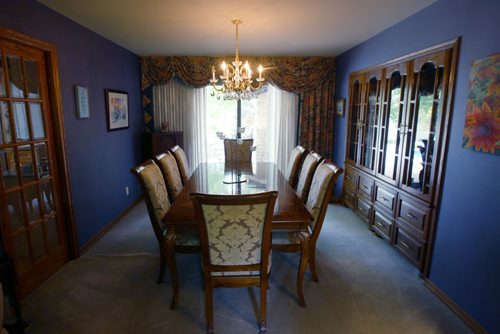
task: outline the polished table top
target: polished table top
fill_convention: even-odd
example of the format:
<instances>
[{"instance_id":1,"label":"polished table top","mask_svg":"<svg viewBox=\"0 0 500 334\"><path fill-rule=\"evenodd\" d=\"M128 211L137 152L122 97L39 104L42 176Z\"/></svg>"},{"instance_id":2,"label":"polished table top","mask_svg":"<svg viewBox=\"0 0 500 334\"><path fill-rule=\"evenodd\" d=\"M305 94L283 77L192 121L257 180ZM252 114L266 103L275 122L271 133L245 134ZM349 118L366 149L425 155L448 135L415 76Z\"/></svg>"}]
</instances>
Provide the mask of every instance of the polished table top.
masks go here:
<instances>
[{"instance_id":1,"label":"polished table top","mask_svg":"<svg viewBox=\"0 0 500 334\"><path fill-rule=\"evenodd\" d=\"M194 192L225 195L249 194L275 190L279 192L275 206L273 218L273 230L297 230L306 229L309 222L312 221L312 217L278 168L275 163L259 162L261 163L245 164L204 163L200 164L173 203L163 220L169 225L178 228L187 227L195 224L195 213L193 204L189 195Z\"/></svg>"}]
</instances>

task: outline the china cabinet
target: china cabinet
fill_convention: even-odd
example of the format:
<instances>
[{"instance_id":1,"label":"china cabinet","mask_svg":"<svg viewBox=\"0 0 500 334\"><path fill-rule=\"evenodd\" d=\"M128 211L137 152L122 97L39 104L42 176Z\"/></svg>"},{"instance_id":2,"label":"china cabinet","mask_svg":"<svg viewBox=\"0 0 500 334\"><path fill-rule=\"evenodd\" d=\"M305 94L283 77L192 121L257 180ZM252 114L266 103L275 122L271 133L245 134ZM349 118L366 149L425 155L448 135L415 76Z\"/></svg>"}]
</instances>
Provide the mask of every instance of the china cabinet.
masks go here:
<instances>
[{"instance_id":1,"label":"china cabinet","mask_svg":"<svg viewBox=\"0 0 500 334\"><path fill-rule=\"evenodd\" d=\"M447 130L450 117L458 48L458 38L351 74L349 79L348 126L343 203L361 216L373 232L393 245L427 276L439 206L441 180L443 176L447 139Z\"/></svg>"}]
</instances>

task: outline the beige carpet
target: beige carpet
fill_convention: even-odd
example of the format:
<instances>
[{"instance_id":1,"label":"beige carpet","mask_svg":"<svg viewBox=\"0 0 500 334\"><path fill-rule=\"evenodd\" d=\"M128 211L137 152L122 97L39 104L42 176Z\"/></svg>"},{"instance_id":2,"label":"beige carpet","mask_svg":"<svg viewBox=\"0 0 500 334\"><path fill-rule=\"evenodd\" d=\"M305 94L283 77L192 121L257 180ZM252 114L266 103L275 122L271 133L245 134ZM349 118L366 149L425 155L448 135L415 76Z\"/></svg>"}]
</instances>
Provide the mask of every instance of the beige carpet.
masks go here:
<instances>
[{"instance_id":1,"label":"beige carpet","mask_svg":"<svg viewBox=\"0 0 500 334\"><path fill-rule=\"evenodd\" d=\"M470 333L469 329L423 285L416 270L398 253L383 241L373 236L362 222L348 209L338 206L330 206L318 246L318 272L320 283L313 283L307 273L304 288L307 308L298 307L295 291L295 279L299 254L274 253L268 300L268 333ZM181 282L179 308L174 311L170 310L171 286L168 271L163 284L155 284L159 266L158 249L147 216L145 206L141 203L80 259L70 262L23 302L23 316L30 324L27 333L201 333L205 330L203 291L201 287L200 262L198 254L178 255L178 266ZM214 300L216 333L257 333L258 288L216 289Z\"/></svg>"}]
</instances>

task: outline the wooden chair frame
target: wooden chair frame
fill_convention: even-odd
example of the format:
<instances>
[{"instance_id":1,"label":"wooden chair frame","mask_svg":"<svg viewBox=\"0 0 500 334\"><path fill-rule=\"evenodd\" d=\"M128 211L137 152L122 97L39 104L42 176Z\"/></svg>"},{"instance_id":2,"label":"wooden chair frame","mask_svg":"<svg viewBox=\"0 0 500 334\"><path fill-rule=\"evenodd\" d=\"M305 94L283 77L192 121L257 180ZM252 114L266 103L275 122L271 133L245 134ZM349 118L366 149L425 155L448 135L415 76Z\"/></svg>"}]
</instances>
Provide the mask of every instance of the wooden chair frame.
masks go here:
<instances>
[{"instance_id":1,"label":"wooden chair frame","mask_svg":"<svg viewBox=\"0 0 500 334\"><path fill-rule=\"evenodd\" d=\"M168 234L162 230L156 216L153 204L148 194L146 185L140 173L145 170L148 166L152 164L156 165L152 159L150 159L131 169L131 173L135 175L140 185L143 192L148 212L154 232L158 242L160 250L160 272L157 280L157 284L162 283L166 269L167 261L172 277L177 277L177 273L175 261L175 256L168 257L167 253L171 251L173 255L175 252L184 253L193 253L200 252L200 247L198 246L175 245L175 240L169 244L173 245L173 249L169 250L167 238ZM179 288L178 285L178 279L173 279L174 285L172 302L170 308L173 309L177 307L178 293Z\"/></svg>"},{"instance_id":2,"label":"wooden chair frame","mask_svg":"<svg viewBox=\"0 0 500 334\"><path fill-rule=\"evenodd\" d=\"M343 169L331 163L326 163L322 162L321 164L325 165L333 171L333 175L328 184L326 192L321 204L321 208L319 213L313 230L309 232L300 232L302 231L292 232L293 236L297 243L283 244L272 244L272 250L283 252L301 252L299 268L297 278L297 290L299 302L300 305L305 307L306 305L302 290L302 285L303 275L299 274L305 271L305 267L309 264L313 281L319 282L316 270L316 264L315 257L316 245L324 220L328 206L337 178L343 171Z\"/></svg>"},{"instance_id":3,"label":"wooden chair frame","mask_svg":"<svg viewBox=\"0 0 500 334\"><path fill-rule=\"evenodd\" d=\"M212 334L213 330L213 302L212 289L219 287L249 287L253 286L260 287L260 306L259 333L267 333L266 317L267 311L267 300L269 255L271 247L271 226L275 202L278 195L276 191L247 195L211 195L195 193L191 194L191 198L194 204L200 232L200 242L202 253L203 271L205 287L207 332ZM234 205L263 204L267 202L267 207L263 230L263 236L261 248L261 258L259 264L245 265L212 265L210 259L208 237L205 218L202 209L202 205L206 204L211 205ZM260 271L260 275L256 276L243 275L239 276L213 276L212 272L224 272L227 271Z\"/></svg>"},{"instance_id":4,"label":"wooden chair frame","mask_svg":"<svg viewBox=\"0 0 500 334\"><path fill-rule=\"evenodd\" d=\"M287 180L292 188L295 189L297 185L299 177L301 167L304 160L308 153L308 150L301 146L301 145L297 145L292 151L296 149L300 151L300 155L298 159L296 159L292 162L292 166L291 170L290 175L287 175ZM294 169L295 173L293 174Z\"/></svg>"},{"instance_id":5,"label":"wooden chair frame","mask_svg":"<svg viewBox=\"0 0 500 334\"><path fill-rule=\"evenodd\" d=\"M173 203L176 197L168 181L167 171L163 168L161 161L165 156L171 155L174 159L176 161L177 171L178 172L182 182L182 176L179 169L179 166L175 157L172 153L167 151L168 152L162 153L153 157L153 161L158 165L162 173L167 189L168 195L169 195L170 203Z\"/></svg>"},{"instance_id":6,"label":"wooden chair frame","mask_svg":"<svg viewBox=\"0 0 500 334\"><path fill-rule=\"evenodd\" d=\"M252 157L252 151L250 149L254 142L254 140L252 139L224 139L224 146L225 162L234 162L247 163L251 163ZM249 160L239 160L234 158L233 155L233 150L230 148L233 146L237 148L239 146L243 147L247 147L249 151ZM244 142L241 144L237 144L237 140L241 140Z\"/></svg>"},{"instance_id":7,"label":"wooden chair frame","mask_svg":"<svg viewBox=\"0 0 500 334\"><path fill-rule=\"evenodd\" d=\"M188 162L187 159L185 152L180 146L176 145L168 151L170 151L170 152L175 158L177 162L179 171L182 179L183 185L185 185L189 179L189 166L190 165L186 166L187 170L181 167L180 155L182 154L186 158L186 162Z\"/></svg>"},{"instance_id":8,"label":"wooden chair frame","mask_svg":"<svg viewBox=\"0 0 500 334\"><path fill-rule=\"evenodd\" d=\"M310 189L313 178L314 175L317 168L320 164L322 162L325 160L322 156L317 153L313 151L311 151L311 152L305 155L302 161L302 163L300 171L297 179L296 190L298 191L297 187L299 186L300 177L301 177L303 172L302 168L304 163L306 159L310 156L314 159L315 159L315 163L307 173L303 190L301 194L298 194L302 201L305 203L307 199Z\"/></svg>"}]
</instances>

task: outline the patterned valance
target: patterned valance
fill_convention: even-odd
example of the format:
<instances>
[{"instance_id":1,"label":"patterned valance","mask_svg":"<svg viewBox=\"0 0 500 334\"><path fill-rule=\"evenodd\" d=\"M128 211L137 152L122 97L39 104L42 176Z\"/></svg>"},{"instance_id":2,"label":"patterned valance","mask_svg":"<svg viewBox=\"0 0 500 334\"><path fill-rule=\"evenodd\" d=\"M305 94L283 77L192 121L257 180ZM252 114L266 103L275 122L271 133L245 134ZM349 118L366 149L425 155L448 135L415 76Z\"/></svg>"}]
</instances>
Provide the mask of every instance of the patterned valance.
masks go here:
<instances>
[{"instance_id":1,"label":"patterned valance","mask_svg":"<svg viewBox=\"0 0 500 334\"><path fill-rule=\"evenodd\" d=\"M335 75L335 58L331 57L241 57L242 61L247 60L254 66L261 64L265 68L264 75L267 81L281 89L289 92L300 93L315 89L327 81L334 81ZM212 76L211 67L215 66L218 71L221 61L231 62L233 58L229 57L181 56L166 57L160 56L141 57L142 88L143 90L150 85L167 83L175 76L188 85L197 88L206 86Z\"/></svg>"},{"instance_id":2,"label":"patterned valance","mask_svg":"<svg viewBox=\"0 0 500 334\"><path fill-rule=\"evenodd\" d=\"M333 125L334 117L333 102L335 82L335 58L331 57L241 57L242 61L248 60L252 67L262 64L265 69L264 74L266 81L285 91L300 94L299 135L298 143L310 150L314 150L327 158L332 158L333 136ZM207 86L212 75L212 66L216 66L217 71L222 61L231 62L235 57L179 56L147 56L140 59L142 79L142 84L144 119L147 131L153 131L152 85L165 84L175 77L192 87L197 88Z\"/></svg>"}]
</instances>

